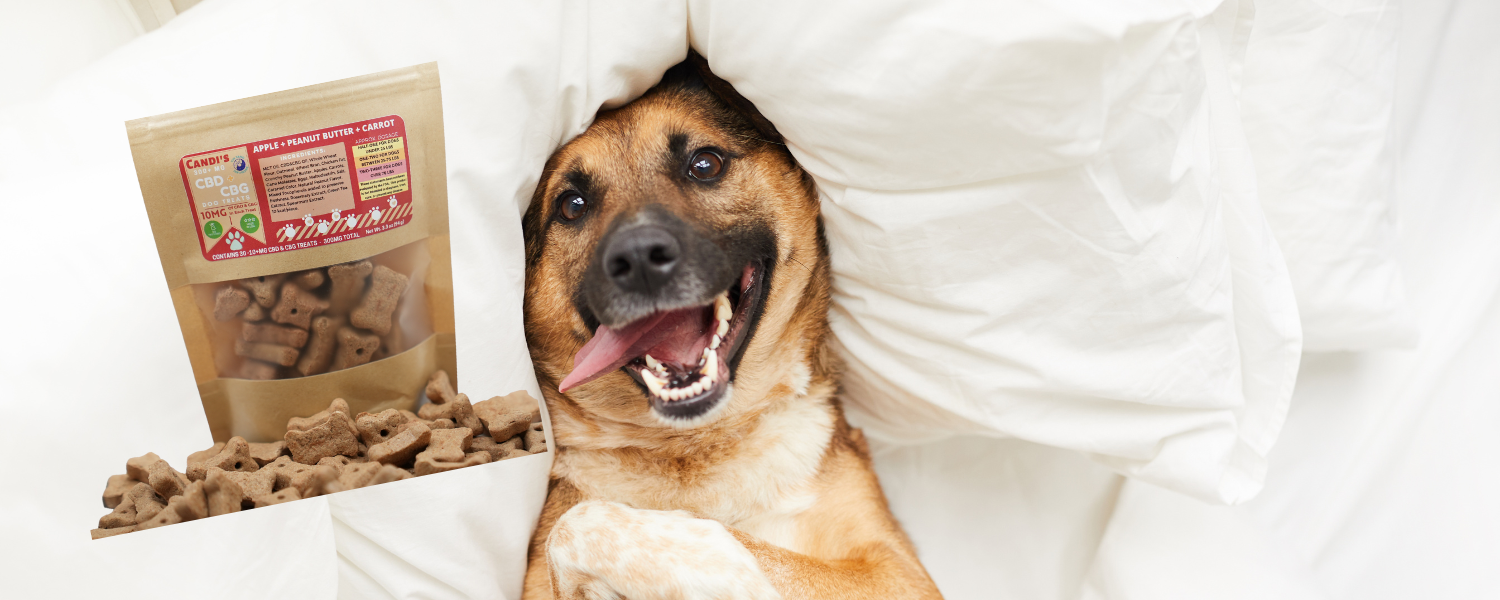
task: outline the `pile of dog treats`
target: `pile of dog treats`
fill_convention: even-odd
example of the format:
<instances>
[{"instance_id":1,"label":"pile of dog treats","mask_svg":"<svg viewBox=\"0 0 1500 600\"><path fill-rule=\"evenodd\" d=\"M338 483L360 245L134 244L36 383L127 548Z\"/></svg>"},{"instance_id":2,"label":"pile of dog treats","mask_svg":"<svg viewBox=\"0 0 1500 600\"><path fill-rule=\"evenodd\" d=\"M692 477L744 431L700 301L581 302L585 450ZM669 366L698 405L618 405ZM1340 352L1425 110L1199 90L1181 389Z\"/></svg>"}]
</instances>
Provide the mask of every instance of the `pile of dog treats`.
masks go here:
<instances>
[{"instance_id":1,"label":"pile of dog treats","mask_svg":"<svg viewBox=\"0 0 1500 600\"><path fill-rule=\"evenodd\" d=\"M328 409L306 418L290 418L283 442L249 443L240 436L189 456L185 475L151 452L127 461L125 474L110 477L103 495L104 507L112 509L91 533L95 539L420 476L546 451L538 403L523 391L471 404L466 395L455 392L446 373L440 370L432 375L426 389L430 404L423 405L417 413L394 409L351 416L347 402L336 398Z\"/></svg>"},{"instance_id":2,"label":"pile of dog treats","mask_svg":"<svg viewBox=\"0 0 1500 600\"><path fill-rule=\"evenodd\" d=\"M294 273L254 277L221 286L215 293L214 318L219 321L242 320L242 329L234 344L234 352L245 359L237 375L242 378L263 380L314 375L358 366L401 350L400 329L392 317L410 278L369 259Z\"/></svg>"}]
</instances>

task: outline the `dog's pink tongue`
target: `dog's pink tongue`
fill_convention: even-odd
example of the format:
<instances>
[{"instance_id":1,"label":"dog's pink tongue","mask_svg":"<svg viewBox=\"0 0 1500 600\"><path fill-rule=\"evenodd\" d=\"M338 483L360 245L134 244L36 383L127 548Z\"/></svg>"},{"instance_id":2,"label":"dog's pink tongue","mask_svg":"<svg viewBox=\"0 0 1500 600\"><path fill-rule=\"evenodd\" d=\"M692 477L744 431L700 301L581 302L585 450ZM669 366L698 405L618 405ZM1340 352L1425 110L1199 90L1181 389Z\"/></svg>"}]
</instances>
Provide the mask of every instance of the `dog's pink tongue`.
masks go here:
<instances>
[{"instance_id":1,"label":"dog's pink tongue","mask_svg":"<svg viewBox=\"0 0 1500 600\"><path fill-rule=\"evenodd\" d=\"M617 330L603 325L599 326L594 335L574 356L574 368L559 386L560 393L592 380L623 365L636 356L627 352L670 313L661 312L629 324Z\"/></svg>"}]
</instances>

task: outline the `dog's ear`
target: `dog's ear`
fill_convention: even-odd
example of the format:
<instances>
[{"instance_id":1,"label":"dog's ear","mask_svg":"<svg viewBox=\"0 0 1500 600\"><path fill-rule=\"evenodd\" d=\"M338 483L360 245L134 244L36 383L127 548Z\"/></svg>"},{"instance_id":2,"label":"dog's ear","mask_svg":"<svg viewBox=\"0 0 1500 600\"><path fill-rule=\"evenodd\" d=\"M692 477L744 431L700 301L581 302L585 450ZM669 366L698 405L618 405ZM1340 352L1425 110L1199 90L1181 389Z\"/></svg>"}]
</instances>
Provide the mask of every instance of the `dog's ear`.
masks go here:
<instances>
[{"instance_id":1,"label":"dog's ear","mask_svg":"<svg viewBox=\"0 0 1500 600\"><path fill-rule=\"evenodd\" d=\"M675 83L689 87L701 86L742 116L752 125L764 141L784 145L784 139L774 125L760 113L753 103L740 94L726 81L713 74L706 59L694 50L690 49L687 57L683 62L669 70L663 77L663 83Z\"/></svg>"}]
</instances>

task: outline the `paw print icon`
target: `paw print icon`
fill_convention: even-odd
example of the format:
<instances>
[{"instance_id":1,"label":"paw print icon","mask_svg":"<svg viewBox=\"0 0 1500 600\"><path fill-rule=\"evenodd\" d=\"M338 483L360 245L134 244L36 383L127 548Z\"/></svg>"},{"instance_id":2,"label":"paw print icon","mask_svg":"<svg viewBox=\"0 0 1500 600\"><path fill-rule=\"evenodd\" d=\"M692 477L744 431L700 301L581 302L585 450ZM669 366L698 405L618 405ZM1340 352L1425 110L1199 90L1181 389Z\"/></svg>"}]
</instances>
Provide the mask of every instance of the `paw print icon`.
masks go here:
<instances>
[{"instance_id":1,"label":"paw print icon","mask_svg":"<svg viewBox=\"0 0 1500 600\"><path fill-rule=\"evenodd\" d=\"M304 215L302 218L306 226L310 227L314 225L314 221L312 215Z\"/></svg>"},{"instance_id":2,"label":"paw print icon","mask_svg":"<svg viewBox=\"0 0 1500 600\"><path fill-rule=\"evenodd\" d=\"M391 208L395 208L398 203L397 196L391 196L388 201Z\"/></svg>"},{"instance_id":3,"label":"paw print icon","mask_svg":"<svg viewBox=\"0 0 1500 600\"><path fill-rule=\"evenodd\" d=\"M358 222L358 219L356 215L350 215L345 218L345 224L347 228L352 229L356 227Z\"/></svg>"},{"instance_id":4,"label":"paw print icon","mask_svg":"<svg viewBox=\"0 0 1500 600\"><path fill-rule=\"evenodd\" d=\"M331 221L337 222L336 221L340 220L340 216L341 212L338 208L332 210L331 217Z\"/></svg>"},{"instance_id":5,"label":"paw print icon","mask_svg":"<svg viewBox=\"0 0 1500 600\"><path fill-rule=\"evenodd\" d=\"M371 207L370 214L372 218L372 221L379 221L381 217L381 210L377 207Z\"/></svg>"},{"instance_id":6,"label":"paw print icon","mask_svg":"<svg viewBox=\"0 0 1500 600\"><path fill-rule=\"evenodd\" d=\"M325 221L317 221L317 230L320 235L325 234L329 231L330 227L329 222Z\"/></svg>"},{"instance_id":7,"label":"paw print icon","mask_svg":"<svg viewBox=\"0 0 1500 600\"><path fill-rule=\"evenodd\" d=\"M235 251L241 250L243 246L244 237L239 231L231 231L225 238L229 243L230 250Z\"/></svg>"},{"instance_id":8,"label":"paw print icon","mask_svg":"<svg viewBox=\"0 0 1500 600\"><path fill-rule=\"evenodd\" d=\"M282 229L282 234L283 238L288 239L292 238L295 236L297 229L293 226L287 223Z\"/></svg>"}]
</instances>

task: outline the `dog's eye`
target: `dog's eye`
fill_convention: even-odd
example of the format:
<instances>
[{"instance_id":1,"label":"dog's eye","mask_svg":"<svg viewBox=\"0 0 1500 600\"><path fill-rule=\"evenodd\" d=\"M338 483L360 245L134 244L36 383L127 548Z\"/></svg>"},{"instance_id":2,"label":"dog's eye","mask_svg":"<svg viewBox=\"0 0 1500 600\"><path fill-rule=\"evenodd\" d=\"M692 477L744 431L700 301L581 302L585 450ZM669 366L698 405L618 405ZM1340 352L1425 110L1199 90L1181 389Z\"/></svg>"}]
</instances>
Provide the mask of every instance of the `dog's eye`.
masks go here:
<instances>
[{"instance_id":1,"label":"dog's eye","mask_svg":"<svg viewBox=\"0 0 1500 600\"><path fill-rule=\"evenodd\" d=\"M687 173L695 179L702 181L710 181L717 178L722 174L724 166L724 159L714 151L705 150L696 153L689 163Z\"/></svg>"},{"instance_id":2,"label":"dog's eye","mask_svg":"<svg viewBox=\"0 0 1500 600\"><path fill-rule=\"evenodd\" d=\"M571 192L561 197L560 216L565 220L571 221L578 218L584 214L587 208L587 202L581 195Z\"/></svg>"}]
</instances>

